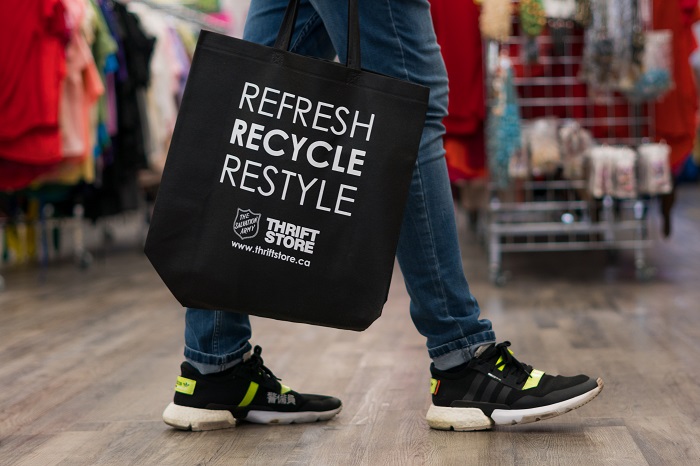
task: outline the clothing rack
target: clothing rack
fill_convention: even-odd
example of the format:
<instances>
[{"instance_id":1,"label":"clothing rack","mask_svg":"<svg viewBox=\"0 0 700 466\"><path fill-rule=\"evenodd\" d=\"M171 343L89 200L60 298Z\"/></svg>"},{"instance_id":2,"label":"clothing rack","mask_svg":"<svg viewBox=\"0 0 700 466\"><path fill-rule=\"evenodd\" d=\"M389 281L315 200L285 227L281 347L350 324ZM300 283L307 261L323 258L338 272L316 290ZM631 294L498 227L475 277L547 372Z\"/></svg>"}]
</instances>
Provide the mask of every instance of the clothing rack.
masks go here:
<instances>
[{"instance_id":1,"label":"clothing rack","mask_svg":"<svg viewBox=\"0 0 700 466\"><path fill-rule=\"evenodd\" d=\"M183 21L200 26L201 28L228 35L229 31L225 22L190 8L181 5L160 3L152 0L113 0L124 5L131 3L139 3L147 6L155 10L161 11L168 15Z\"/></svg>"},{"instance_id":2,"label":"clothing rack","mask_svg":"<svg viewBox=\"0 0 700 466\"><path fill-rule=\"evenodd\" d=\"M40 276L44 275L49 263L56 259L73 259L76 265L83 269L88 269L93 261L93 251L106 255L108 248L117 244L116 240L128 235L129 244L143 241L148 226L149 194L142 185L133 204L129 201L130 208L119 213L100 214L96 219L94 211L95 206L85 202L90 193L79 190L64 195L72 198L75 203L71 208L63 204L64 194L31 190L31 193L20 193L21 211L8 211L7 218L0 212L0 255L4 250L4 242L12 240L13 247L8 247L8 260L0 256L0 274L5 268L23 264L29 261L36 262L40 267ZM226 22L191 9L177 5L170 5L150 0L112 0L123 7L132 2L144 4L155 11L193 25L226 34L228 30ZM23 213L28 199L34 204L35 208L30 216ZM0 293L7 285L5 279L0 275Z\"/></svg>"}]
</instances>

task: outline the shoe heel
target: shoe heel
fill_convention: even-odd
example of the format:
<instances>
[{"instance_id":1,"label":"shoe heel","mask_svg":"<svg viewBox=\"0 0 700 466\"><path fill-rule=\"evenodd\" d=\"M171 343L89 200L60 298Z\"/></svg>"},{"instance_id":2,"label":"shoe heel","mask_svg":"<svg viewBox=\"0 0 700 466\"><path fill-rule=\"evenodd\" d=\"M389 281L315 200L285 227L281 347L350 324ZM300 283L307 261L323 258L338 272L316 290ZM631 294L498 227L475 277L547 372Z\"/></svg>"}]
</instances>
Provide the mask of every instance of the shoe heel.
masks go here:
<instances>
[{"instance_id":1,"label":"shoe heel","mask_svg":"<svg viewBox=\"0 0 700 466\"><path fill-rule=\"evenodd\" d=\"M236 422L234 417L229 411L221 410L212 410L193 408L170 403L163 413L163 419L166 424L175 428L183 430L204 431L222 429L234 427Z\"/></svg>"},{"instance_id":2,"label":"shoe heel","mask_svg":"<svg viewBox=\"0 0 700 466\"><path fill-rule=\"evenodd\" d=\"M493 421L488 417L478 408L454 408L431 405L426 416L427 423L431 428L441 430L468 431L485 430L490 429L493 425Z\"/></svg>"}]
</instances>

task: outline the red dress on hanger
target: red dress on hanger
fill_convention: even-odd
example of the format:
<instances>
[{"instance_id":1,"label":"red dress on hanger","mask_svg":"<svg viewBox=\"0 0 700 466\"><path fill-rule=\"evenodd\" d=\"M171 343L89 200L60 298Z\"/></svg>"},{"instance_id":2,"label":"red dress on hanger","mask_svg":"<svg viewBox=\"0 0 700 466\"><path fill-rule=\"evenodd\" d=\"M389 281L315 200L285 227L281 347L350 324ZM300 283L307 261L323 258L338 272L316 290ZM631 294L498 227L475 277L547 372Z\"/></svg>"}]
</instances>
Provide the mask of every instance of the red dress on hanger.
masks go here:
<instances>
[{"instance_id":1,"label":"red dress on hanger","mask_svg":"<svg viewBox=\"0 0 700 466\"><path fill-rule=\"evenodd\" d=\"M665 140L672 148L671 160L672 168L676 173L680 169L692 150L694 143L696 131L696 114L698 110L698 97L693 72L689 63L689 59L697 46L691 27L693 23L699 19L697 7L699 0L677 0L673 3L666 0L654 0L654 29L669 29L673 31L674 67L675 88L668 93L661 101L656 104L656 116L655 133L657 140Z\"/></svg>"},{"instance_id":2,"label":"red dress on hanger","mask_svg":"<svg viewBox=\"0 0 700 466\"><path fill-rule=\"evenodd\" d=\"M449 80L449 101L448 114L443 121L446 129L444 140L447 162L451 181L486 177L484 135L484 123L486 115L484 89L483 52L479 24L480 9L473 1L431 0L431 12L438 41L446 67Z\"/></svg>"},{"instance_id":3,"label":"red dress on hanger","mask_svg":"<svg viewBox=\"0 0 700 466\"><path fill-rule=\"evenodd\" d=\"M0 17L0 44L12 44L0 48L0 190L17 189L25 186L38 174L50 168L61 160L60 139L58 119L61 82L65 75L65 48L69 32L65 19L64 4L59 0L3 0Z\"/></svg>"}]
</instances>

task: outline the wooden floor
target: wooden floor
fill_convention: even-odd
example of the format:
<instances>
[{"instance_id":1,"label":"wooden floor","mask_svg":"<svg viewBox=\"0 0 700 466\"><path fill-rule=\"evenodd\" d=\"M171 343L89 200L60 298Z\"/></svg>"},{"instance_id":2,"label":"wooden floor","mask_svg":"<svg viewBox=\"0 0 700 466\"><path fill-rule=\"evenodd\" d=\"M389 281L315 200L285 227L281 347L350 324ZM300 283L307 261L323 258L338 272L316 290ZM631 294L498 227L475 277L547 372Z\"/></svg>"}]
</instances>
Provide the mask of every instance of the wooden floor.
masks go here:
<instances>
[{"instance_id":1,"label":"wooden floor","mask_svg":"<svg viewBox=\"0 0 700 466\"><path fill-rule=\"evenodd\" d=\"M86 274L70 264L52 267L43 277L35 270L4 271L8 289L0 295L0 465L265 465L298 464L326 465L601 464L700 464L700 189L682 190L671 242L657 242L652 255L659 274L650 284L635 281L632 256L624 252L613 265L605 253L551 253L535 256L524 254L504 256L513 278L504 289L493 288L488 282L486 255L468 232L462 231L465 267L474 293L501 340L512 340L517 357L544 370L569 374L581 372L605 378L605 389L595 401L567 415L539 423L474 433L430 431L423 417L429 405L429 362L422 337L416 332L407 313L408 301L398 270L383 317L364 334L254 319L254 343L263 345L266 364L289 385L299 390L335 394L344 401L344 411L328 423L270 427L247 424L225 431L190 433L171 430L159 418L170 399L182 354L183 313L143 257L135 251L114 253L98 260Z\"/></svg>"}]
</instances>

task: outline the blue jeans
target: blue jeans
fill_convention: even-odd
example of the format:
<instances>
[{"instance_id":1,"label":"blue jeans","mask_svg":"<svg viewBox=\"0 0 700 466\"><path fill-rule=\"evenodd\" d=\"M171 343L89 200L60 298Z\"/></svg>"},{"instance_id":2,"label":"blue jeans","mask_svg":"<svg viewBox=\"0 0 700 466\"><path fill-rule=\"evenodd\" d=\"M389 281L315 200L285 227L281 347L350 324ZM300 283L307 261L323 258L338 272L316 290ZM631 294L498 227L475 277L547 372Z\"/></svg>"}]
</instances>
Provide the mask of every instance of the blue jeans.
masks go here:
<instances>
[{"instance_id":1,"label":"blue jeans","mask_svg":"<svg viewBox=\"0 0 700 466\"><path fill-rule=\"evenodd\" d=\"M462 266L451 194L444 156L442 119L446 115L448 86L447 77L430 16L428 0L365 0L360 2L362 68L431 87L430 101L416 166L414 170L397 250L397 256L411 300L410 311L414 323L419 332L426 337L429 355L438 368L446 369L468 361L478 346L496 341L489 320L479 319L480 309L467 284ZM230 312L188 309L186 315L185 358L203 373L221 371L237 363L250 348L251 329L248 316ZM338 56L342 63L346 60L347 2L343 0L302 0L291 48L295 53L328 59ZM252 0L244 33L245 40L268 45L273 45L288 0Z\"/></svg>"}]
</instances>

